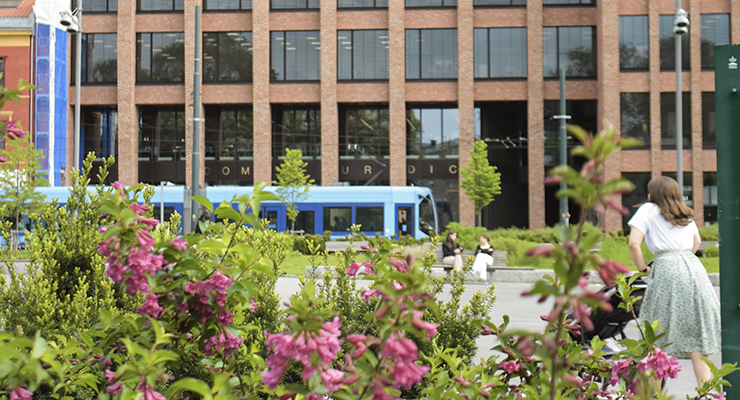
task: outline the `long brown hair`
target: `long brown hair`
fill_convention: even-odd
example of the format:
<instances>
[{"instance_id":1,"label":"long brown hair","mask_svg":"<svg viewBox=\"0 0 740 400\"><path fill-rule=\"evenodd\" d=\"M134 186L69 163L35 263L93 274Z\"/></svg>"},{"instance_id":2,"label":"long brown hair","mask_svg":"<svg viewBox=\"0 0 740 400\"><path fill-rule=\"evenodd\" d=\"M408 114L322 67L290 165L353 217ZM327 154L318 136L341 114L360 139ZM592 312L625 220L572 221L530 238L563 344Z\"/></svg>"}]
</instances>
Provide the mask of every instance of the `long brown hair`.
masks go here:
<instances>
[{"instance_id":1,"label":"long brown hair","mask_svg":"<svg viewBox=\"0 0 740 400\"><path fill-rule=\"evenodd\" d=\"M456 232L451 230L447 233L446 238L443 244L449 248L453 248L455 243L451 238L452 235L456 235Z\"/></svg>"},{"instance_id":2,"label":"long brown hair","mask_svg":"<svg viewBox=\"0 0 740 400\"><path fill-rule=\"evenodd\" d=\"M648 183L648 192L650 196L649 201L658 205L662 216L673 225L686 226L693 220L693 210L684 204L677 182L671 178L666 176L653 179Z\"/></svg>"}]
</instances>

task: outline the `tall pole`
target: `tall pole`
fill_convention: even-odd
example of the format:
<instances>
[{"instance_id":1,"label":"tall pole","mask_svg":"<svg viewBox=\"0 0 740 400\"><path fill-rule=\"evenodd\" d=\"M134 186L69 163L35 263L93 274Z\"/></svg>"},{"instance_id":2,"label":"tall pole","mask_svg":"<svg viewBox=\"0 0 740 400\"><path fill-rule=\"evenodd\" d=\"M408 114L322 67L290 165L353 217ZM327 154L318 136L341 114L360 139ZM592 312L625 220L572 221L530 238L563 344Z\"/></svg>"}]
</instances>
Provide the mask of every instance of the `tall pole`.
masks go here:
<instances>
[{"instance_id":1,"label":"tall pole","mask_svg":"<svg viewBox=\"0 0 740 400\"><path fill-rule=\"evenodd\" d=\"M676 139L677 161L677 170L676 175L681 197L683 199L684 192L683 173L683 159L682 155L683 149L682 92L682 42L681 33L674 30L675 42L675 59L676 81L676 98L675 102L676 112ZM680 15L681 5L681 0L676 0L676 16Z\"/></svg>"},{"instance_id":2,"label":"tall pole","mask_svg":"<svg viewBox=\"0 0 740 400\"><path fill-rule=\"evenodd\" d=\"M83 10L82 5L82 1L78 0L76 15L78 27L78 32L76 33L75 64L75 98L74 117L73 164L72 162L73 167L79 175L80 167L80 142L81 98L81 79L82 59L81 55L82 39L82 14Z\"/></svg>"},{"instance_id":3,"label":"tall pole","mask_svg":"<svg viewBox=\"0 0 740 400\"><path fill-rule=\"evenodd\" d=\"M571 118L566 115L566 101L565 78L565 68L560 67L560 110L558 118L559 120L560 146L560 165L567 165L567 140L566 119ZM567 227L569 224L568 198L562 197L559 204L561 221ZM567 185L563 182L561 182L560 189L565 190Z\"/></svg>"},{"instance_id":4,"label":"tall pole","mask_svg":"<svg viewBox=\"0 0 740 400\"><path fill-rule=\"evenodd\" d=\"M199 186L200 182L200 174L199 170L200 158L199 143L200 145L200 134L199 129L201 120L200 115L200 109L201 105L200 98L200 87L201 83L200 68L200 62L201 52L200 48L201 40L200 26L201 20L201 9L199 5L195 6L195 44L194 49L195 53L194 62L193 111L193 152L191 161L192 163L192 196L200 196ZM197 226L199 217L200 207L199 203L193 201L191 209L191 229L194 231Z\"/></svg>"}]
</instances>

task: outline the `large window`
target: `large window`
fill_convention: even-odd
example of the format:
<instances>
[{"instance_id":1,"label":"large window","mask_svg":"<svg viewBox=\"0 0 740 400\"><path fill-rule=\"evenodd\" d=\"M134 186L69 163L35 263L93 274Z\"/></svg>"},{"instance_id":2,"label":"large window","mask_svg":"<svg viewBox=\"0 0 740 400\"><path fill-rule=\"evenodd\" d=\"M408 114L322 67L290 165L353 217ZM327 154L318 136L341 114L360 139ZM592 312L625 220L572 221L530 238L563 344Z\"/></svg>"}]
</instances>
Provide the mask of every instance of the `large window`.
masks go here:
<instances>
[{"instance_id":1,"label":"large window","mask_svg":"<svg viewBox=\"0 0 740 400\"><path fill-rule=\"evenodd\" d=\"M251 106L217 106L205 105L205 160L251 160L253 156L253 120Z\"/></svg>"},{"instance_id":2,"label":"large window","mask_svg":"<svg viewBox=\"0 0 740 400\"><path fill-rule=\"evenodd\" d=\"M643 142L642 146L636 148L650 148L650 97L649 93L621 93L620 98L621 120L621 136L636 138Z\"/></svg>"},{"instance_id":3,"label":"large window","mask_svg":"<svg viewBox=\"0 0 740 400\"><path fill-rule=\"evenodd\" d=\"M659 15L659 32L660 54L660 66L661 70L675 70L675 35L673 32L675 15ZM683 35L682 40L681 61L682 70L686 71L690 69L690 52L689 39L688 35Z\"/></svg>"},{"instance_id":4,"label":"large window","mask_svg":"<svg viewBox=\"0 0 740 400\"><path fill-rule=\"evenodd\" d=\"M337 7L340 8L388 8L388 0L338 0Z\"/></svg>"},{"instance_id":5,"label":"large window","mask_svg":"<svg viewBox=\"0 0 740 400\"><path fill-rule=\"evenodd\" d=\"M714 46L719 45L730 44L730 14L703 14L701 17L701 63L702 69L714 69Z\"/></svg>"},{"instance_id":6,"label":"large window","mask_svg":"<svg viewBox=\"0 0 740 400\"><path fill-rule=\"evenodd\" d=\"M365 80L370 79L387 80L389 75L389 38L387 30L358 30L337 31L338 75L338 80Z\"/></svg>"},{"instance_id":7,"label":"large window","mask_svg":"<svg viewBox=\"0 0 740 400\"><path fill-rule=\"evenodd\" d=\"M184 33L137 33L137 82L142 83L180 83L184 81Z\"/></svg>"},{"instance_id":8,"label":"large window","mask_svg":"<svg viewBox=\"0 0 740 400\"><path fill-rule=\"evenodd\" d=\"M684 203L689 207L693 208L693 171L685 171L683 174L683 189ZM677 176L676 172L666 172L662 172L662 176L666 176L671 178L677 181Z\"/></svg>"},{"instance_id":9,"label":"large window","mask_svg":"<svg viewBox=\"0 0 740 400\"><path fill-rule=\"evenodd\" d=\"M526 28L478 28L474 30L475 78L527 78L527 49Z\"/></svg>"},{"instance_id":10,"label":"large window","mask_svg":"<svg viewBox=\"0 0 740 400\"><path fill-rule=\"evenodd\" d=\"M320 4L320 0L271 0L271 8L276 10L281 9L318 9Z\"/></svg>"},{"instance_id":11,"label":"large window","mask_svg":"<svg viewBox=\"0 0 740 400\"><path fill-rule=\"evenodd\" d=\"M526 0L474 0L473 2L474 6L526 6Z\"/></svg>"},{"instance_id":12,"label":"large window","mask_svg":"<svg viewBox=\"0 0 740 400\"><path fill-rule=\"evenodd\" d=\"M81 56L82 60L81 79L82 83L117 83L117 54L116 33L108 33L104 34L98 33L96 34L83 34L82 39L82 51Z\"/></svg>"},{"instance_id":13,"label":"large window","mask_svg":"<svg viewBox=\"0 0 740 400\"><path fill-rule=\"evenodd\" d=\"M406 79L457 79L457 29L407 29L406 34Z\"/></svg>"},{"instance_id":14,"label":"large window","mask_svg":"<svg viewBox=\"0 0 740 400\"><path fill-rule=\"evenodd\" d=\"M545 27L543 32L544 62L544 77L549 78L559 77L559 68L564 68L567 78L596 78L595 28L588 26L577 26L575 27Z\"/></svg>"},{"instance_id":15,"label":"large window","mask_svg":"<svg viewBox=\"0 0 740 400\"><path fill-rule=\"evenodd\" d=\"M203 82L252 82L252 32L216 32L203 34L204 43L203 54Z\"/></svg>"},{"instance_id":16,"label":"large window","mask_svg":"<svg viewBox=\"0 0 740 400\"><path fill-rule=\"evenodd\" d=\"M345 111L343 125L340 129L339 142L339 155L341 159L389 158L390 154L389 131L389 113L388 108L364 108L358 109L352 108Z\"/></svg>"},{"instance_id":17,"label":"large window","mask_svg":"<svg viewBox=\"0 0 740 400\"><path fill-rule=\"evenodd\" d=\"M85 13L92 12L116 12L118 5L118 0L82 0L83 9Z\"/></svg>"},{"instance_id":18,"label":"large window","mask_svg":"<svg viewBox=\"0 0 740 400\"><path fill-rule=\"evenodd\" d=\"M83 106L81 109L81 119L80 123L83 146L81 157L86 157L88 153L92 152L96 154L96 159L106 158L112 156L117 158L117 129L118 123L117 114L117 110L115 106L105 107L93 107Z\"/></svg>"},{"instance_id":19,"label":"large window","mask_svg":"<svg viewBox=\"0 0 740 400\"><path fill-rule=\"evenodd\" d=\"M459 119L458 108L420 108L407 110L407 158L459 158Z\"/></svg>"},{"instance_id":20,"label":"large window","mask_svg":"<svg viewBox=\"0 0 740 400\"><path fill-rule=\"evenodd\" d=\"M674 92L668 92L666 93L661 93L661 133L662 149L676 149L676 96ZM691 149L691 94L688 92L683 92L682 95L682 126L683 136L682 145L683 149Z\"/></svg>"},{"instance_id":21,"label":"large window","mask_svg":"<svg viewBox=\"0 0 740 400\"><path fill-rule=\"evenodd\" d=\"M323 214L324 229L336 232L342 232L349 231L352 224L352 207L324 207Z\"/></svg>"},{"instance_id":22,"label":"large window","mask_svg":"<svg viewBox=\"0 0 740 400\"><path fill-rule=\"evenodd\" d=\"M356 224L361 226L361 231L368 232L382 232L384 229L384 209L382 206L372 207L362 207L358 206L355 210L355 224Z\"/></svg>"},{"instance_id":23,"label":"large window","mask_svg":"<svg viewBox=\"0 0 740 400\"><path fill-rule=\"evenodd\" d=\"M294 107L283 106L273 108L273 161L284 156L286 148L301 150L305 158L318 158L321 154L321 114L319 109L315 108Z\"/></svg>"},{"instance_id":24,"label":"large window","mask_svg":"<svg viewBox=\"0 0 740 400\"><path fill-rule=\"evenodd\" d=\"M184 10L184 0L138 0L138 11L180 11Z\"/></svg>"},{"instance_id":25,"label":"large window","mask_svg":"<svg viewBox=\"0 0 740 400\"><path fill-rule=\"evenodd\" d=\"M714 92L702 92L702 123L703 149L716 149L716 101Z\"/></svg>"},{"instance_id":26,"label":"large window","mask_svg":"<svg viewBox=\"0 0 740 400\"><path fill-rule=\"evenodd\" d=\"M185 161L186 157L185 130L186 124L184 106L171 107L163 106L141 106L139 110L139 182L158 184L162 181L169 181L178 184L185 184Z\"/></svg>"},{"instance_id":27,"label":"large window","mask_svg":"<svg viewBox=\"0 0 740 400\"><path fill-rule=\"evenodd\" d=\"M272 72L271 77L273 81L312 81L320 79L320 31L275 31L271 33L272 43L271 52Z\"/></svg>"},{"instance_id":28,"label":"large window","mask_svg":"<svg viewBox=\"0 0 740 400\"><path fill-rule=\"evenodd\" d=\"M718 199L717 176L717 172L703 172L703 185L704 213L704 221L705 225L709 225L718 221Z\"/></svg>"},{"instance_id":29,"label":"large window","mask_svg":"<svg viewBox=\"0 0 740 400\"><path fill-rule=\"evenodd\" d=\"M624 233L629 235L631 229L628 223L640 205L647 201L648 192L647 191L647 186L651 178L651 172L646 172L626 173L622 172L621 177L630 181L634 185L634 189L628 193L622 195L622 204L629 211L629 215L622 217L622 224Z\"/></svg>"},{"instance_id":30,"label":"large window","mask_svg":"<svg viewBox=\"0 0 740 400\"><path fill-rule=\"evenodd\" d=\"M457 7L457 0L405 0L405 4L407 8L422 7Z\"/></svg>"},{"instance_id":31,"label":"large window","mask_svg":"<svg viewBox=\"0 0 740 400\"><path fill-rule=\"evenodd\" d=\"M221 10L225 11L230 10L252 10L252 0L204 0L204 10L208 11L213 10Z\"/></svg>"},{"instance_id":32,"label":"large window","mask_svg":"<svg viewBox=\"0 0 740 400\"><path fill-rule=\"evenodd\" d=\"M595 4L595 0L543 0L543 5L593 5Z\"/></svg>"},{"instance_id":33,"label":"large window","mask_svg":"<svg viewBox=\"0 0 740 400\"><path fill-rule=\"evenodd\" d=\"M620 68L622 71L635 70L647 70L649 67L649 52L648 29L648 17L643 15L636 16L619 16L620 40Z\"/></svg>"}]
</instances>

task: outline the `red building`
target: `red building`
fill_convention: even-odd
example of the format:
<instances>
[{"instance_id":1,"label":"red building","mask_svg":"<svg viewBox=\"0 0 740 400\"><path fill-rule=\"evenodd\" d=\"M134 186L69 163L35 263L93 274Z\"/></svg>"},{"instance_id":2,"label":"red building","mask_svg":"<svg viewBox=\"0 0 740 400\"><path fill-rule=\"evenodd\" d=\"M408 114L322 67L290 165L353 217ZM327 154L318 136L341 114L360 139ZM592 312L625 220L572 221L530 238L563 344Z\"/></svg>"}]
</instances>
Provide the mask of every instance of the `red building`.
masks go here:
<instances>
[{"instance_id":1,"label":"red building","mask_svg":"<svg viewBox=\"0 0 740 400\"><path fill-rule=\"evenodd\" d=\"M33 51L33 30L34 22L32 12L34 0L0 0L0 71L3 75L0 81L0 85L16 88L20 78L31 82ZM0 114L3 119L11 119L20 122L24 130L32 131L30 116L32 112L31 92L23 94L20 104L13 102L6 103L5 107Z\"/></svg>"}]
</instances>

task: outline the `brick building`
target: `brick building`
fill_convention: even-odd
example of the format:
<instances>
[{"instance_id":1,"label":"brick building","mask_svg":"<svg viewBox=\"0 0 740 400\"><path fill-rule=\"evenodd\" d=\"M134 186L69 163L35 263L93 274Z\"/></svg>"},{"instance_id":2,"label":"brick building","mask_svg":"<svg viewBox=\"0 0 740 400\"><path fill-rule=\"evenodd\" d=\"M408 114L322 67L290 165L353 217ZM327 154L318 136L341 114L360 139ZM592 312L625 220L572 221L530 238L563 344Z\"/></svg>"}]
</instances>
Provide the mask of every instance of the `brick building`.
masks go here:
<instances>
[{"instance_id":1,"label":"brick building","mask_svg":"<svg viewBox=\"0 0 740 400\"><path fill-rule=\"evenodd\" d=\"M0 0L0 71L3 75L0 81L0 85L16 88L19 80L24 78L27 82L31 81L31 71L33 28L33 21L32 12L33 0L19 0L5 1ZM0 118L18 121L25 130L31 130L31 105L29 93L23 93L20 104L13 102L8 102L0 114ZM4 147L4 142L0 147Z\"/></svg>"},{"instance_id":2,"label":"brick building","mask_svg":"<svg viewBox=\"0 0 740 400\"><path fill-rule=\"evenodd\" d=\"M558 221L558 203L553 190L542 185L547 170L558 163L557 112L559 66L567 69L567 108L573 123L595 131L606 119L625 135L643 138L645 146L615 156L608 165L608 175L628 177L639 189L621 200L628 206L644 200L647 179L676 171L674 105L673 0L270 0L83 0L84 14L82 103L83 152L117 156L113 176L126 184L167 181L190 185L194 78L195 4L202 5L202 117L202 185L247 184L274 179L274 169L287 147L301 149L318 184L330 185L336 182L429 186L434 190L441 224L454 220L470 226L474 221L472 205L459 191L459 167L467 163L476 138L488 141L490 160L502 173L502 193L483 213L484 226L544 227ZM691 20L690 34L684 37L684 168L686 191L700 223L716 220L716 156L714 134L714 89L712 44L740 43L740 2L728 0L683 0ZM610 232L622 228L622 217L611 212L602 223ZM72 123L67 156L72 159Z\"/></svg>"}]
</instances>

